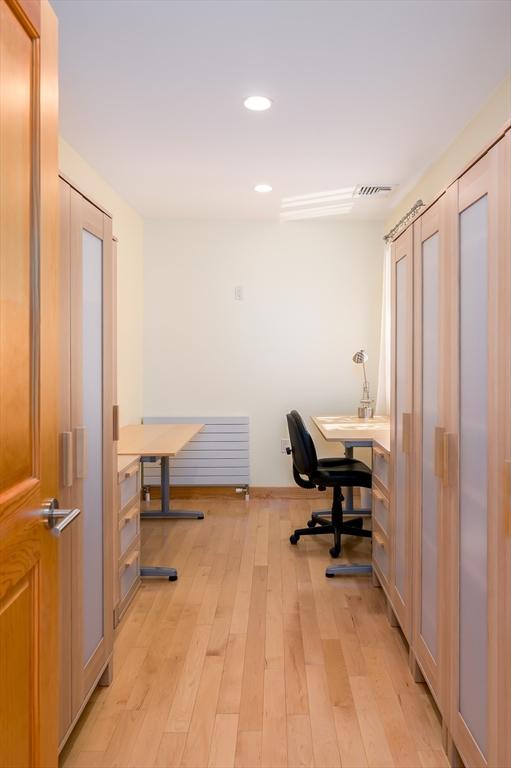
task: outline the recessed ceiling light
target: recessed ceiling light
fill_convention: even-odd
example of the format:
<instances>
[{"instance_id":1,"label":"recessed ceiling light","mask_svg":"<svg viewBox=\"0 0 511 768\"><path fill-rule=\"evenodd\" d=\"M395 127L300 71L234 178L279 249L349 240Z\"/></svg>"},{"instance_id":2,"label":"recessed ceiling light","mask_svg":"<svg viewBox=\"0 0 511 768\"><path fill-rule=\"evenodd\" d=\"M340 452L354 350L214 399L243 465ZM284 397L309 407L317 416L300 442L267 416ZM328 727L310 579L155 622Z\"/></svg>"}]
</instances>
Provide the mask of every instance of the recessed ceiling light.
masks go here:
<instances>
[{"instance_id":1,"label":"recessed ceiling light","mask_svg":"<svg viewBox=\"0 0 511 768\"><path fill-rule=\"evenodd\" d=\"M272 105L272 101L270 98L263 96L249 96L244 101L244 106L248 109L252 111L264 111L269 109Z\"/></svg>"},{"instance_id":2,"label":"recessed ceiling light","mask_svg":"<svg viewBox=\"0 0 511 768\"><path fill-rule=\"evenodd\" d=\"M254 187L254 191L261 193L268 193L272 191L272 187L270 185L266 184L259 184Z\"/></svg>"}]
</instances>

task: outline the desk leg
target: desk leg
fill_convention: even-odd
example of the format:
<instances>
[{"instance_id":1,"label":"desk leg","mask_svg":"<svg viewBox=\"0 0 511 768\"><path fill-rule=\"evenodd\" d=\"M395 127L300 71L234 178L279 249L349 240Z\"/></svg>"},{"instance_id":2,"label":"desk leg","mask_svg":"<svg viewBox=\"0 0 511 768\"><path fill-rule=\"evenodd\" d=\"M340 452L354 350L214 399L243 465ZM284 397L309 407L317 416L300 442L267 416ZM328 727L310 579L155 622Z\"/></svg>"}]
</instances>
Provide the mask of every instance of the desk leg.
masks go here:
<instances>
[{"instance_id":1,"label":"desk leg","mask_svg":"<svg viewBox=\"0 0 511 768\"><path fill-rule=\"evenodd\" d=\"M343 509L344 513L348 515L353 513L354 508L353 493L353 488L350 486L345 489L345 503ZM345 454L346 458L352 459L354 455L354 450L352 446L350 446L345 448Z\"/></svg>"},{"instance_id":2,"label":"desk leg","mask_svg":"<svg viewBox=\"0 0 511 768\"><path fill-rule=\"evenodd\" d=\"M330 566L326 568L325 575L330 578L340 575L348 576L353 575L368 575L372 573L372 564L343 564ZM353 515L355 514L363 516L372 514L370 509L354 509L353 494L353 488L348 486L345 490L345 503L343 509L344 515ZM345 456L348 458L353 458L354 451L353 446L345 446Z\"/></svg>"},{"instance_id":3,"label":"desk leg","mask_svg":"<svg viewBox=\"0 0 511 768\"><path fill-rule=\"evenodd\" d=\"M204 519L204 513L200 511L184 510L176 510L170 509L170 500L169 483L170 479L169 470L169 458L165 456L161 456L161 510L147 510L141 512L141 519Z\"/></svg>"}]
</instances>

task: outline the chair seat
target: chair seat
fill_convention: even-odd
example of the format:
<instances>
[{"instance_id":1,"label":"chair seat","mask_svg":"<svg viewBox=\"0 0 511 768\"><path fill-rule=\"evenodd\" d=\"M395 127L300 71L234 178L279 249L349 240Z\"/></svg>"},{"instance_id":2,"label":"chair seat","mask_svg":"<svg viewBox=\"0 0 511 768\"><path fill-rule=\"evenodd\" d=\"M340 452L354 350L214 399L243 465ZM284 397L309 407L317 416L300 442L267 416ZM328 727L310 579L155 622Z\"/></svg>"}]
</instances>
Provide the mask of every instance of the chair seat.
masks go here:
<instances>
[{"instance_id":1,"label":"chair seat","mask_svg":"<svg viewBox=\"0 0 511 768\"><path fill-rule=\"evenodd\" d=\"M329 457L327 458L318 459L318 468L325 469L335 467L340 467L344 465L348 462L352 462L356 460L343 457Z\"/></svg>"},{"instance_id":2,"label":"chair seat","mask_svg":"<svg viewBox=\"0 0 511 768\"><path fill-rule=\"evenodd\" d=\"M318 469L311 478L313 483L327 487L331 487L341 485L371 488L372 484L372 476L371 469L362 462L354 459L344 458L329 458L318 460Z\"/></svg>"}]
</instances>

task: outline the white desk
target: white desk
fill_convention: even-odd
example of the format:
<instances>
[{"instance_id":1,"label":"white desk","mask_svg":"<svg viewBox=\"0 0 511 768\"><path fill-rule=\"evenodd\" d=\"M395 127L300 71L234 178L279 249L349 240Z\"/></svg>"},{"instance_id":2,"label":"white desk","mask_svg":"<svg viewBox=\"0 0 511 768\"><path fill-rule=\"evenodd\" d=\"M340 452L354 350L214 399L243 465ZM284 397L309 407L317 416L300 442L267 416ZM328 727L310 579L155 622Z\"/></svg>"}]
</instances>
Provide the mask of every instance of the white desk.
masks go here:
<instances>
[{"instance_id":1,"label":"white desk","mask_svg":"<svg viewBox=\"0 0 511 768\"><path fill-rule=\"evenodd\" d=\"M353 458L354 448L368 447L372 448L374 444L378 444L388 452L390 451L390 419L385 416L376 416L370 419L362 419L356 416L346 415L332 415L330 416L313 416L312 421L324 439L330 442L340 442L344 445L346 457ZM353 488L345 488L346 501L345 510L346 514L371 514L371 508L354 509L353 500ZM343 565L338 566L331 566L326 569L326 576L332 576L349 573L350 569ZM351 569L353 573L371 573L372 566L356 565Z\"/></svg>"},{"instance_id":2,"label":"white desk","mask_svg":"<svg viewBox=\"0 0 511 768\"><path fill-rule=\"evenodd\" d=\"M325 440L342 442L347 449L352 451L353 447L371 447L375 441L386 450L390 451L390 421L388 416L376 416L371 419L361 419L356 416L335 415L331 416L313 416L312 421Z\"/></svg>"},{"instance_id":3,"label":"white desk","mask_svg":"<svg viewBox=\"0 0 511 768\"><path fill-rule=\"evenodd\" d=\"M202 428L204 424L137 424L121 427L118 445L118 455L138 455L142 457L160 457L161 463L161 509L142 512L140 518L177 519L190 518L199 519L203 518L203 513L187 510L176 510L170 509L169 487L169 457L175 456ZM141 576L162 577L171 580L177 579L177 571L173 568L141 567Z\"/></svg>"},{"instance_id":4,"label":"white desk","mask_svg":"<svg viewBox=\"0 0 511 768\"><path fill-rule=\"evenodd\" d=\"M381 445L386 451L390 451L390 419L386 416L376 416L370 419L362 419L356 416L344 415L334 415L332 416L313 416L312 421L324 439L330 442L334 441L343 443L346 457L352 458L354 448L367 447L372 448L374 443ZM349 488L346 495L346 513L351 512L353 508L353 490ZM358 510L362 512L367 510Z\"/></svg>"}]
</instances>

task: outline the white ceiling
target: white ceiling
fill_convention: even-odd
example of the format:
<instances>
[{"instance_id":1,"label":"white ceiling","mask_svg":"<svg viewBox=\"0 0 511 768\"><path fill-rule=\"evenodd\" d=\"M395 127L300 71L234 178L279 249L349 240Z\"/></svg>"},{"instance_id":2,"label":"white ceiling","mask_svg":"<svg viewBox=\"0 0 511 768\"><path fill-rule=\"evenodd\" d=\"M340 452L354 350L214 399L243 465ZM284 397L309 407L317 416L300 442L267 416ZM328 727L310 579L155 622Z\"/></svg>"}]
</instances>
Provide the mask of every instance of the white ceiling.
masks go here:
<instances>
[{"instance_id":1,"label":"white ceiling","mask_svg":"<svg viewBox=\"0 0 511 768\"><path fill-rule=\"evenodd\" d=\"M399 184L398 195L446 148L511 69L511 3L506 0L55 0L51 0L60 20L61 135L145 217L278 217L280 198L332 190L358 184ZM389 200L359 202L349 217L383 217ZM268 95L275 101L271 111L250 114L241 103L250 94ZM270 196L253 193L254 184L268 181L274 188Z\"/></svg>"}]
</instances>

